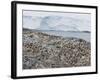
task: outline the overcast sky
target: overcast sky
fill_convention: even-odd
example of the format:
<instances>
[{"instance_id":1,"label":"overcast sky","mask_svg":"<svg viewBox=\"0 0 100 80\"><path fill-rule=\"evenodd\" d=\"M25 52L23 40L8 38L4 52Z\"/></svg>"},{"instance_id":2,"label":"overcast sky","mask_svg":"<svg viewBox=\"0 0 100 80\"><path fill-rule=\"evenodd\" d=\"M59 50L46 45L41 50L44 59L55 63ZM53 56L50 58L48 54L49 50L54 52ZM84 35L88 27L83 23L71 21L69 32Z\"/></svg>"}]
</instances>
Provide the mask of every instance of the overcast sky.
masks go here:
<instances>
[{"instance_id":1,"label":"overcast sky","mask_svg":"<svg viewBox=\"0 0 100 80\"><path fill-rule=\"evenodd\" d=\"M57 28L57 25L66 25L66 28L65 26L61 28L62 27L58 26L59 29L66 30L70 27L71 29L71 27L74 28L72 27L76 28L81 31L91 31L91 14L77 13L63 12L65 13L61 12L62 13L58 12L48 12L44 11L46 12L42 11L23 11L23 27L27 28L36 29L41 28L42 26L42 28L47 26L48 27ZM45 21L45 25L43 25L44 23Z\"/></svg>"}]
</instances>

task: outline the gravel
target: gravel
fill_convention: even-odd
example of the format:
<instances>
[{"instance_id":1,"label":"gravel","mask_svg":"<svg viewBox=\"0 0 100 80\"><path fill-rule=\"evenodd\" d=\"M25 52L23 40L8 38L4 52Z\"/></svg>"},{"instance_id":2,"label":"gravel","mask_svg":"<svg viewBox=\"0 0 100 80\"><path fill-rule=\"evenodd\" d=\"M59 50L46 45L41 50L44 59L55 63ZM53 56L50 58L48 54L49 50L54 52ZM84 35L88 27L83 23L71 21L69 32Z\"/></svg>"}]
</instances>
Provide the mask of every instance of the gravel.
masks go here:
<instances>
[{"instance_id":1,"label":"gravel","mask_svg":"<svg viewBox=\"0 0 100 80\"><path fill-rule=\"evenodd\" d=\"M74 38L65 38L60 36L56 36L50 35L40 32L36 31L38 32L30 31L23 31L23 63L22 61L23 65L23 69L37 69L50 68L54 68L71 67L88 66L92 65L91 64L91 47L90 42L88 42L82 39Z\"/></svg>"}]
</instances>

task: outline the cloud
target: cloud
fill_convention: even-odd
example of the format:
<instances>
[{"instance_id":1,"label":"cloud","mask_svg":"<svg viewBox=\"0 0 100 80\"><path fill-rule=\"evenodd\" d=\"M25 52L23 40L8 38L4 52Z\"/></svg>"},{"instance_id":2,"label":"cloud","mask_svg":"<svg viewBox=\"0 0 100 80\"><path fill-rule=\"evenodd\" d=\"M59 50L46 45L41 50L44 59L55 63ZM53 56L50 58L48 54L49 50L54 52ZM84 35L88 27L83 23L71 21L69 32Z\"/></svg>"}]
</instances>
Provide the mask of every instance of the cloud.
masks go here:
<instances>
[{"instance_id":1,"label":"cloud","mask_svg":"<svg viewBox=\"0 0 100 80\"><path fill-rule=\"evenodd\" d=\"M25 11L23 14L23 27L33 29L52 30L62 30L66 31L70 30L75 31L79 30L82 31L90 31L91 29L90 30L91 26L91 15L89 14L84 14L68 13L63 13L47 12L43 12L29 11Z\"/></svg>"}]
</instances>

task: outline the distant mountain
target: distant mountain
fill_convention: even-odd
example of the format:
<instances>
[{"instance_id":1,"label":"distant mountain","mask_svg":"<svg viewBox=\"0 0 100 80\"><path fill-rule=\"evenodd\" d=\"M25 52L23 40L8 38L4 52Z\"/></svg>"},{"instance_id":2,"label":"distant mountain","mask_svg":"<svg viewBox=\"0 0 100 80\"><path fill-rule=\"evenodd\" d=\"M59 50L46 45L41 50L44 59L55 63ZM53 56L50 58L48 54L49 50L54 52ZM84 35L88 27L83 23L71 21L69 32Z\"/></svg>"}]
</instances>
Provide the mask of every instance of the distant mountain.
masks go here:
<instances>
[{"instance_id":1,"label":"distant mountain","mask_svg":"<svg viewBox=\"0 0 100 80\"><path fill-rule=\"evenodd\" d=\"M23 31L32 31L32 29L24 28L23 27Z\"/></svg>"},{"instance_id":2,"label":"distant mountain","mask_svg":"<svg viewBox=\"0 0 100 80\"><path fill-rule=\"evenodd\" d=\"M39 29L35 29L23 28L23 31L29 31L42 32L71 32L78 33L76 32L85 33L92 33L89 31L72 31L68 30L70 31L58 30L52 30L54 29L50 30L51 29L47 30Z\"/></svg>"},{"instance_id":3,"label":"distant mountain","mask_svg":"<svg viewBox=\"0 0 100 80\"><path fill-rule=\"evenodd\" d=\"M89 31L81 31L87 33L92 33Z\"/></svg>"}]
</instances>

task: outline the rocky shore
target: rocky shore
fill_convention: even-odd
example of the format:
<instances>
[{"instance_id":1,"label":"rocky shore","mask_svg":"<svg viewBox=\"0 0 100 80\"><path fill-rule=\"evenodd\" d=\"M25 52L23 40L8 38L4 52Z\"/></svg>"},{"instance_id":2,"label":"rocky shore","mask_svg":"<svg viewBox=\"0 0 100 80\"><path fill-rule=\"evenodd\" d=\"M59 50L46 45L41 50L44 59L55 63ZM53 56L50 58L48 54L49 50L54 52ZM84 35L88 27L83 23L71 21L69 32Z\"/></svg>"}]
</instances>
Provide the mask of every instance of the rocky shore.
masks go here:
<instances>
[{"instance_id":1,"label":"rocky shore","mask_svg":"<svg viewBox=\"0 0 100 80\"><path fill-rule=\"evenodd\" d=\"M91 64L91 46L90 42L88 42L82 39L74 38L66 38L59 36L55 36L46 34L42 32L35 31L23 30L23 55L22 53L23 57L23 69L35 69L50 68L54 68L71 67L86 66L90 66Z\"/></svg>"}]
</instances>

